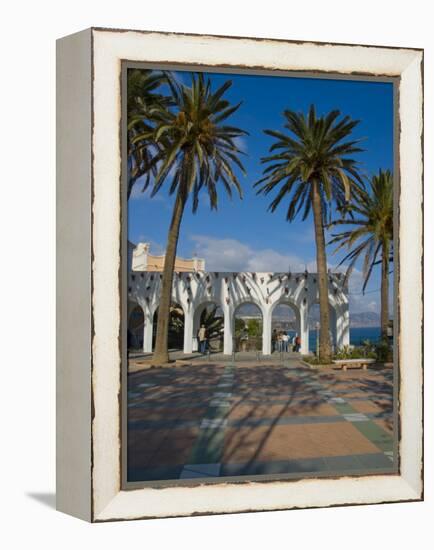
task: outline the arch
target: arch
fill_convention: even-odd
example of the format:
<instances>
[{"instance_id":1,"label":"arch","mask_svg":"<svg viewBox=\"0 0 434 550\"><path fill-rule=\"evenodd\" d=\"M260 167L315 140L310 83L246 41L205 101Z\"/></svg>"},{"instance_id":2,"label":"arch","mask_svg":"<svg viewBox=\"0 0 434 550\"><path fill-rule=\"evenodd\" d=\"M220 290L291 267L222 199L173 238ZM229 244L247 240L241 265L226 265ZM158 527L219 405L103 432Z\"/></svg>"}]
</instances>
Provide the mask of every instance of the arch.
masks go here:
<instances>
[{"instance_id":1,"label":"arch","mask_svg":"<svg viewBox=\"0 0 434 550\"><path fill-rule=\"evenodd\" d=\"M273 313L279 305L289 306L295 312L297 328L301 336L302 353L308 353L308 325L307 320L308 310L318 299L317 288L310 285L300 285L298 279L304 275L285 279L285 274L264 272L248 273L222 272L216 273L203 272L176 274L171 299L177 304L184 317L184 353L192 353L201 313L211 303L222 308L224 323L224 354L231 354L233 350L234 320L243 304L252 304L258 308L261 314L263 327L262 350L265 356L271 353L271 329ZM161 274L148 272L134 275L135 284L131 288L129 295L131 302L135 304L130 309L136 308L137 303L143 308L145 319L143 349L147 352L152 352L153 330L153 321L158 308L161 283ZM328 295L332 310L333 335L337 348L349 342L349 322L348 299L343 286L332 286ZM284 293L281 279L285 281L286 288ZM309 291L301 294L300 290Z\"/></svg>"},{"instance_id":2,"label":"arch","mask_svg":"<svg viewBox=\"0 0 434 550\"><path fill-rule=\"evenodd\" d=\"M272 314L274 310L277 306L286 305L292 308L294 312L299 314L300 312L300 306L293 300L287 297L281 297L273 303L271 305L270 310Z\"/></svg>"},{"instance_id":3,"label":"arch","mask_svg":"<svg viewBox=\"0 0 434 550\"><path fill-rule=\"evenodd\" d=\"M250 296L245 296L247 297L242 297L236 300L234 300L233 305L233 316L237 310L242 306L247 304L251 304L256 306L260 311L262 316L265 317L266 315L266 311L263 303L259 300L255 298Z\"/></svg>"},{"instance_id":4,"label":"arch","mask_svg":"<svg viewBox=\"0 0 434 550\"><path fill-rule=\"evenodd\" d=\"M258 351L263 350L264 344L264 335L265 315L260 303L255 300L244 299L237 304L233 311L232 318L232 335L234 343L234 351ZM247 323L243 320L244 326L240 324L237 327L237 313L243 306L253 305L260 312L260 322L255 322L258 316L245 316L248 320Z\"/></svg>"},{"instance_id":5,"label":"arch","mask_svg":"<svg viewBox=\"0 0 434 550\"><path fill-rule=\"evenodd\" d=\"M192 327L192 338L193 340L192 351L197 351L199 347L197 337L201 324L204 320L208 334L207 338L209 347L213 351L221 351L223 346L223 337L224 331L225 313L218 300L208 299L201 302L195 306L193 314ZM222 315L215 315L214 319L211 318L203 319L204 314L206 311L211 309L211 307L215 307L216 313L220 310ZM221 323L215 321L221 317Z\"/></svg>"},{"instance_id":6,"label":"arch","mask_svg":"<svg viewBox=\"0 0 434 550\"><path fill-rule=\"evenodd\" d=\"M135 349L133 350L141 349L143 345L143 331L145 323L145 315L143 310L141 306L136 302L128 301L128 312L127 335L127 345L128 349Z\"/></svg>"},{"instance_id":7,"label":"arch","mask_svg":"<svg viewBox=\"0 0 434 550\"><path fill-rule=\"evenodd\" d=\"M271 332L270 336L271 340L271 352L276 351L291 351L292 349L289 344L283 345L283 347L279 346L278 341L279 333L285 332L290 338L289 343L297 334L303 341L302 332L302 325L301 312L299 306L293 301L287 298L281 298L272 305L270 309L270 324ZM273 321L273 317L278 307L289 307L295 318L293 322L285 321L287 322L281 320L280 322Z\"/></svg>"},{"instance_id":8,"label":"arch","mask_svg":"<svg viewBox=\"0 0 434 550\"><path fill-rule=\"evenodd\" d=\"M169 335L168 339L169 343L169 348L174 349L183 349L183 344L186 319L186 313L184 307L179 303L175 301L172 301L169 322ZM154 348L157 329L158 315L159 306L157 305L153 312L151 319L152 321L152 351Z\"/></svg>"},{"instance_id":9,"label":"arch","mask_svg":"<svg viewBox=\"0 0 434 550\"><path fill-rule=\"evenodd\" d=\"M319 311L319 301L317 300L309 304L307 315L308 332L309 344L309 351L316 353L317 328L313 325L312 321L309 317L311 313L312 307L318 307ZM330 340L333 348L336 349L338 348L338 336L337 323L338 317L335 305L329 301L330 323ZM319 318L316 322L319 327Z\"/></svg>"},{"instance_id":10,"label":"arch","mask_svg":"<svg viewBox=\"0 0 434 550\"><path fill-rule=\"evenodd\" d=\"M186 307L183 302L182 296L175 292L172 292L171 299L171 306L174 304L178 306L182 311L185 316L186 314ZM152 317L156 314L159 307L159 295L160 291L159 288L153 297L152 302L148 306L148 308Z\"/></svg>"}]
</instances>

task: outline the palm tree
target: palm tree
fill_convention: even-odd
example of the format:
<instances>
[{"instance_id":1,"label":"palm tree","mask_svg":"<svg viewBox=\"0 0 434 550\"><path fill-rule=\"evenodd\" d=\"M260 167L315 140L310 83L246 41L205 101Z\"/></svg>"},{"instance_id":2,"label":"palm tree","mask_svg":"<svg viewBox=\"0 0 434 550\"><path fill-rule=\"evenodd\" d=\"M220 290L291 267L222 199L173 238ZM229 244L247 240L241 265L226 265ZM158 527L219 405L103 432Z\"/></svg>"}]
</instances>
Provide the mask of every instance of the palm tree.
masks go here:
<instances>
[{"instance_id":1,"label":"palm tree","mask_svg":"<svg viewBox=\"0 0 434 550\"><path fill-rule=\"evenodd\" d=\"M146 186L152 184L151 197L156 194L167 179L171 179L169 192L176 195L167 241L159 310L154 360L155 365L168 362L168 325L173 273L180 227L187 200L191 196L193 213L198 209L200 192L205 189L209 197L211 209L218 209L218 190L217 185L220 181L230 198L234 187L242 199L242 189L234 170L234 164L245 174L244 168L238 156L243 152L237 147L235 139L247 133L239 128L223 124L239 107L240 103L233 105L223 97L233 82L227 81L215 91L211 91L211 81L200 74L192 74L191 88L169 80L173 104L172 108L156 110L153 114L154 127L151 132L147 129L133 139L133 144L152 138L163 149L153 157L153 166L156 166L156 175Z\"/></svg>"},{"instance_id":2,"label":"palm tree","mask_svg":"<svg viewBox=\"0 0 434 550\"><path fill-rule=\"evenodd\" d=\"M276 140L270 148L272 155L261 159L267 166L264 170L264 177L254 185L259 187L258 192L266 195L275 190L279 191L268 207L273 213L281 202L288 204L286 219L291 223L302 210L302 219L306 220L312 208L314 220L320 309L320 331L319 354L322 361L329 361L331 354L329 309L327 263L324 230L333 202L337 207L345 206L350 199L352 188L363 185L359 175L357 162L348 156L361 151L357 145L359 140L350 140L349 136L358 122L347 116L339 118L341 113L335 109L324 116L317 117L313 104L306 115L289 110L284 111L286 133L265 129L265 133Z\"/></svg>"},{"instance_id":3,"label":"palm tree","mask_svg":"<svg viewBox=\"0 0 434 550\"><path fill-rule=\"evenodd\" d=\"M185 322L184 317L184 312L181 306L171 301L169 316L168 345L170 347L174 347L178 349L182 348ZM153 342L153 346L155 343L156 329L158 322L159 309L157 309L153 319L153 333L154 337Z\"/></svg>"},{"instance_id":4,"label":"palm tree","mask_svg":"<svg viewBox=\"0 0 434 550\"><path fill-rule=\"evenodd\" d=\"M127 134L128 174L128 182L127 195L129 199L133 187L137 180L143 176L145 177L144 189L148 186L151 178L157 172L152 160L157 152L161 151L159 145L151 139L152 129L151 119L156 110L169 108L172 99L158 92L161 86L169 80L169 75L158 71L137 69L129 69L127 75L127 108L128 130ZM142 138L137 140L138 135Z\"/></svg>"},{"instance_id":5,"label":"palm tree","mask_svg":"<svg viewBox=\"0 0 434 550\"><path fill-rule=\"evenodd\" d=\"M224 319L222 315L218 312L219 307L215 304L208 308L205 308L201 315L200 322L200 326L204 326L206 330L206 335L209 340L214 340L219 339L222 337L224 326Z\"/></svg>"},{"instance_id":6,"label":"palm tree","mask_svg":"<svg viewBox=\"0 0 434 550\"><path fill-rule=\"evenodd\" d=\"M368 189L357 189L352 202L347 209L352 215L353 219L346 219L345 215L340 219L332 222L331 225L350 225L352 228L333 235L329 244L338 244L335 252L345 247L351 250L342 260L340 264L349 261L346 277L348 278L357 260L363 257L363 273L364 281L362 289L364 293L375 265L381 263L381 333L383 339L387 339L387 329L389 321L389 266L393 258L393 176L390 170L384 171L380 170L377 175L373 176Z\"/></svg>"},{"instance_id":7,"label":"palm tree","mask_svg":"<svg viewBox=\"0 0 434 550\"><path fill-rule=\"evenodd\" d=\"M206 331L206 336L209 341L215 340L219 340L222 338L224 326L224 317L219 313L217 305L213 304L203 310L200 317L199 326L204 326ZM172 336L172 340L177 340L181 343L184 333L185 321L182 309L171 306L169 334L169 344Z\"/></svg>"}]
</instances>

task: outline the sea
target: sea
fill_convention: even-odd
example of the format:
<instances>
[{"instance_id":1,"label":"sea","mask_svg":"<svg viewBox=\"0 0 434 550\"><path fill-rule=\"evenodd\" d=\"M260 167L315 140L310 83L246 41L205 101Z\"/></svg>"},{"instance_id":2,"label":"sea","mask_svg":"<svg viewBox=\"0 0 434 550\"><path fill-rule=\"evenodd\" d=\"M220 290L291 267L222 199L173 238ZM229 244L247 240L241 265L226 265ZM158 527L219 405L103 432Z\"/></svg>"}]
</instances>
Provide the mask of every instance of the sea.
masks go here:
<instances>
[{"instance_id":1,"label":"sea","mask_svg":"<svg viewBox=\"0 0 434 550\"><path fill-rule=\"evenodd\" d=\"M355 346L362 345L367 339L372 343L377 343L380 339L381 332L379 327L350 327L350 344ZM309 350L315 353L316 349L316 330L309 330Z\"/></svg>"}]
</instances>

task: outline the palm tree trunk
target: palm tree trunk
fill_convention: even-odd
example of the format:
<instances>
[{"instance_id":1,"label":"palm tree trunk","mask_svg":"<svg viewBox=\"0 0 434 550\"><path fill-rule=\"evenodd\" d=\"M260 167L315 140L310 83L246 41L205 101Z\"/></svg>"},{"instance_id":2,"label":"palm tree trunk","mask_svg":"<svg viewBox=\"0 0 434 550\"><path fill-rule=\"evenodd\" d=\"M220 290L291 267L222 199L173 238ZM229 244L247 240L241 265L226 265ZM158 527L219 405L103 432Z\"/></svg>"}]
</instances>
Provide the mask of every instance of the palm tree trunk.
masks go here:
<instances>
[{"instance_id":1,"label":"palm tree trunk","mask_svg":"<svg viewBox=\"0 0 434 550\"><path fill-rule=\"evenodd\" d=\"M330 361L331 357L330 330L330 321L328 291L328 282L327 263L324 232L322 206L318 182L312 183L312 205L314 217L315 234L317 263L319 296L320 316L319 347L319 356L321 360L325 362Z\"/></svg>"},{"instance_id":2,"label":"palm tree trunk","mask_svg":"<svg viewBox=\"0 0 434 550\"><path fill-rule=\"evenodd\" d=\"M158 312L158 317L155 349L153 359L153 364L160 365L169 362L168 345L168 334L170 318L170 312L173 278L176 255L180 226L186 201L186 198L180 187L177 194L168 235L165 257L161 291Z\"/></svg>"},{"instance_id":3,"label":"palm tree trunk","mask_svg":"<svg viewBox=\"0 0 434 550\"><path fill-rule=\"evenodd\" d=\"M382 251L382 261L381 284L381 336L383 340L387 340L387 332L389 320L389 309L388 305L389 301L389 247L387 242L383 242Z\"/></svg>"}]
</instances>

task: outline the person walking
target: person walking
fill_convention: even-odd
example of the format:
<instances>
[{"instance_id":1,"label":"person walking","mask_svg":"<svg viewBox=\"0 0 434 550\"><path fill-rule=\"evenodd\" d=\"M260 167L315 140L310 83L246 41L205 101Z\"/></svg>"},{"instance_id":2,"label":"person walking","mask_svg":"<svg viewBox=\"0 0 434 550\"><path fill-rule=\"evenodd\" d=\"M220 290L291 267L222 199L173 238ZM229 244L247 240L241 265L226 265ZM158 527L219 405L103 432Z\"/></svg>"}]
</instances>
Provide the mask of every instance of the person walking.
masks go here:
<instances>
[{"instance_id":1,"label":"person walking","mask_svg":"<svg viewBox=\"0 0 434 550\"><path fill-rule=\"evenodd\" d=\"M301 344L301 340L297 333L295 340L295 350L296 352L300 352Z\"/></svg>"},{"instance_id":2,"label":"person walking","mask_svg":"<svg viewBox=\"0 0 434 550\"><path fill-rule=\"evenodd\" d=\"M277 334L276 340L277 350L280 354L281 351L282 343L281 337L281 333L279 331Z\"/></svg>"},{"instance_id":3,"label":"person walking","mask_svg":"<svg viewBox=\"0 0 434 550\"><path fill-rule=\"evenodd\" d=\"M202 325L199 330L198 334L199 344L199 349L200 353L205 354L207 341L206 329L204 325Z\"/></svg>"},{"instance_id":4,"label":"person walking","mask_svg":"<svg viewBox=\"0 0 434 550\"><path fill-rule=\"evenodd\" d=\"M272 333L272 349L273 351L277 351L277 331L275 328Z\"/></svg>"},{"instance_id":5,"label":"person walking","mask_svg":"<svg viewBox=\"0 0 434 550\"><path fill-rule=\"evenodd\" d=\"M287 334L287 333L284 332L282 335L282 351L285 353L289 352L288 351L288 342L289 338Z\"/></svg>"}]
</instances>

